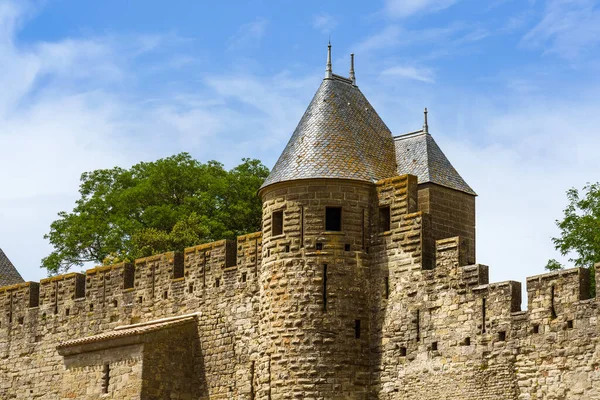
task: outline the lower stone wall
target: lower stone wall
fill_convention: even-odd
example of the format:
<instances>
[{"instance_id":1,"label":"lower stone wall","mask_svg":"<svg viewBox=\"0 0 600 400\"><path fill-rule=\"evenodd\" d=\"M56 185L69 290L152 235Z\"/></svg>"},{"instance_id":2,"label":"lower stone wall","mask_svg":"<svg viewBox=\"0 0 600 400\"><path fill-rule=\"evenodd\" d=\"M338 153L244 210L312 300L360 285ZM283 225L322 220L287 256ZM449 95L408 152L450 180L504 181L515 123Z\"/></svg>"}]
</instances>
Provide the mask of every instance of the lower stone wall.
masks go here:
<instances>
[{"instance_id":1,"label":"lower stone wall","mask_svg":"<svg viewBox=\"0 0 600 400\"><path fill-rule=\"evenodd\" d=\"M110 378L111 394L114 398L133 400L141 400L142 389L143 345L134 345L119 348L117 352L113 349L109 349L71 356L65 358L65 369L60 375L54 376L60 386L60 396L54 398L67 399L84 399L89 400L106 399L107 395L103 390L106 371L104 365L110 365L108 372ZM31 392L32 398L52 398L49 393L43 394L39 392L36 396Z\"/></svg>"}]
</instances>

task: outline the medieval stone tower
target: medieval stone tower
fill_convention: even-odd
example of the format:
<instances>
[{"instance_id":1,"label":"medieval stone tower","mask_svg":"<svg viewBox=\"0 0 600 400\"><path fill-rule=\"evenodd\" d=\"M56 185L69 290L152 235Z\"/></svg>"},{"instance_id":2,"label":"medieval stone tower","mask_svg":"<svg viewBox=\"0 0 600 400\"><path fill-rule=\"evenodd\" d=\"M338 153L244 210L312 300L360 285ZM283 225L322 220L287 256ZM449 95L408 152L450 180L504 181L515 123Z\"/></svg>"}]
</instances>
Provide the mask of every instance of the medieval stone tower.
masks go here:
<instances>
[{"instance_id":1,"label":"medieval stone tower","mask_svg":"<svg viewBox=\"0 0 600 400\"><path fill-rule=\"evenodd\" d=\"M430 240L460 235L466 239L467 258L474 263L475 241L475 221L474 192L456 172L429 134L426 119L422 130L395 137L356 85L353 54L348 78L332 73L330 44L325 77L286 147L260 191L263 207L263 261L260 278L261 330L265 334L264 355L270 357L269 372L277 378L271 389L272 394L304 393L304 382L311 382L317 393L326 397L365 398L369 384L371 327L375 324L372 303L379 300L381 289L389 296L390 284L387 266L389 259L404 258L396 252L386 252L393 233L401 227L403 215L420 210L436 216ZM430 269L434 260L430 257L424 261ZM419 177L406 177L407 172Z\"/></svg>"},{"instance_id":2,"label":"medieval stone tower","mask_svg":"<svg viewBox=\"0 0 600 400\"><path fill-rule=\"evenodd\" d=\"M263 202L262 231L137 260L48 278L38 282L24 282L0 250L0 399L281 400L290 399L472 400L600 399L600 304L590 289L590 271L579 268L527 278L528 310L521 311L521 283L512 281L489 284L487 266L475 263L475 193L450 164L430 134L426 111L422 129L395 137L356 85L353 57L348 78L333 74L329 47L325 77L283 152L258 194ZM498 247L510 252L510 238L498 238Z\"/></svg>"}]
</instances>

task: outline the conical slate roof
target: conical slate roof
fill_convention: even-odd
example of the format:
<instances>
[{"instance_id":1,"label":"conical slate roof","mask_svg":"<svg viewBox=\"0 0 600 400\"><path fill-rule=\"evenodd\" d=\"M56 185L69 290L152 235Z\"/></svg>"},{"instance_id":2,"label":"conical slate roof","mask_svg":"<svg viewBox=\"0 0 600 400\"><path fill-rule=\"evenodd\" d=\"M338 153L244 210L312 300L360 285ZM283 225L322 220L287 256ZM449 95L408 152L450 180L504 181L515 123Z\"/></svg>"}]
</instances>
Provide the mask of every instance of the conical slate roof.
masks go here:
<instances>
[{"instance_id":1,"label":"conical slate roof","mask_svg":"<svg viewBox=\"0 0 600 400\"><path fill-rule=\"evenodd\" d=\"M396 158L398 174L410 174L418 176L418 184L427 183L433 183L473 195L477 195L458 173L451 164L430 134L423 130L395 137Z\"/></svg>"},{"instance_id":2,"label":"conical slate roof","mask_svg":"<svg viewBox=\"0 0 600 400\"><path fill-rule=\"evenodd\" d=\"M0 287L20 283L24 281L22 277L2 250L0 248Z\"/></svg>"},{"instance_id":3,"label":"conical slate roof","mask_svg":"<svg viewBox=\"0 0 600 400\"><path fill-rule=\"evenodd\" d=\"M330 73L323 81L295 130L291 138L262 187L285 181L314 178L336 178L357 180L371 182L396 175L394 142L391 132L353 81Z\"/></svg>"}]
</instances>

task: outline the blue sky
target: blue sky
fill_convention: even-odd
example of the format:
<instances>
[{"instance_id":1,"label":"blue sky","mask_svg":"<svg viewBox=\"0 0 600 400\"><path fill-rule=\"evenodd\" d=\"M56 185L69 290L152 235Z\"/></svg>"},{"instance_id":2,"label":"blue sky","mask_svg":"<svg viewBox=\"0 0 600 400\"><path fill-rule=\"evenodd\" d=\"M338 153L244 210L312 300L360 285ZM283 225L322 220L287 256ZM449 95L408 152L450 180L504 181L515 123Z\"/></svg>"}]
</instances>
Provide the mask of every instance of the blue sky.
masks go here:
<instances>
[{"instance_id":1,"label":"blue sky","mask_svg":"<svg viewBox=\"0 0 600 400\"><path fill-rule=\"evenodd\" d=\"M592 0L475 0L287 1L201 2L197 1L105 0L101 2L0 0L0 224L0 245L27 279L36 280L45 276L38 261L51 250L43 238L57 212L73 208L80 172L117 165L126 166L187 150L202 162L215 158L231 168L243 157L259 158L271 168L324 76L327 39L332 36L334 73L347 75L351 51L356 54L357 83L395 134L420 128L424 106L430 109L430 132L462 175L478 193L478 262L490 265L492 281L514 279L524 282L525 276L541 273L548 258L557 257L549 238L558 234L554 222L565 205L565 190L600 180L598 157L600 116L600 3Z\"/></svg>"}]
</instances>

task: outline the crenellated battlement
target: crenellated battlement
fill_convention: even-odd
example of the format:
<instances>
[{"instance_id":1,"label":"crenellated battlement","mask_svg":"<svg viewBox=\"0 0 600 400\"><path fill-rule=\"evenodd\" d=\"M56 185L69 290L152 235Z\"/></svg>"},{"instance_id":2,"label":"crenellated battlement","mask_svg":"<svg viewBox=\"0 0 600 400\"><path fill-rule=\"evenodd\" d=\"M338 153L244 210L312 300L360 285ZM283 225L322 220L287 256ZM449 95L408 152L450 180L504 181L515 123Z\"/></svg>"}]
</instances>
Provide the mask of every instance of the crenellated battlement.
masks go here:
<instances>
[{"instance_id":1,"label":"crenellated battlement","mask_svg":"<svg viewBox=\"0 0 600 400\"><path fill-rule=\"evenodd\" d=\"M0 328L26 324L29 319L37 324L45 324L51 316L60 314L72 317L83 313L92 316L108 307L117 308L125 303L137 307L151 307L173 296L180 302L187 297L207 294L219 296L221 292L232 292L240 286L255 281L261 258L261 232L237 237L237 241L223 240L186 248L182 253L172 252L137 259L131 263L121 263L89 269L82 273L70 273L49 277L38 282L27 282L0 288Z\"/></svg>"},{"instance_id":2,"label":"crenellated battlement","mask_svg":"<svg viewBox=\"0 0 600 400\"><path fill-rule=\"evenodd\" d=\"M337 377L344 381L348 392L388 393L390 400L406 386L428 400L427 386L435 381L451 397L457 380L465 393L480 394L485 389L492 397L505 392L507 400L528 389L520 376L535 380L539 371L554 371L556 361L548 361L548 355L575 342L579 346L596 333L599 301L589 297L590 272L579 268L527 277L528 307L522 311L521 282L510 281L489 283L489 267L470 263L469 242L460 236L434 239L435 216L419 208L416 178L408 175L378 181L375 185L336 182L308 181L300 185L284 185L266 194L263 230L231 240L223 240L116 264L0 288L0 357L10 360L0 371L13 371L9 365L22 365L18 354L47 354L45 361L35 361L38 369L62 364L57 345L78 338L92 336L108 340L70 357L67 365L87 365L86 352L101 349L107 357L118 341L118 326L158 326L176 336L172 317L196 314L201 353L195 361L205 381L200 385L227 398L260 398L278 393L270 380L257 377L289 369L288 362L264 343L309 343L320 351L291 357L323 358L322 373L326 374L332 362L347 366L357 359L366 361L353 367L361 378L355 378L352 367ZM327 207L341 207L341 231L324 231ZM370 387L364 382L371 358L386 369L374 372ZM531 368L529 360L545 360L541 367ZM74 369L73 381L87 381L76 377L86 369ZM274 228L274 213L279 213L280 228ZM125 342L136 343L133 329ZM419 382L411 380L415 370L419 371ZM188 331L181 340L194 340ZM131 360L142 356L126 355Z\"/></svg>"}]
</instances>

